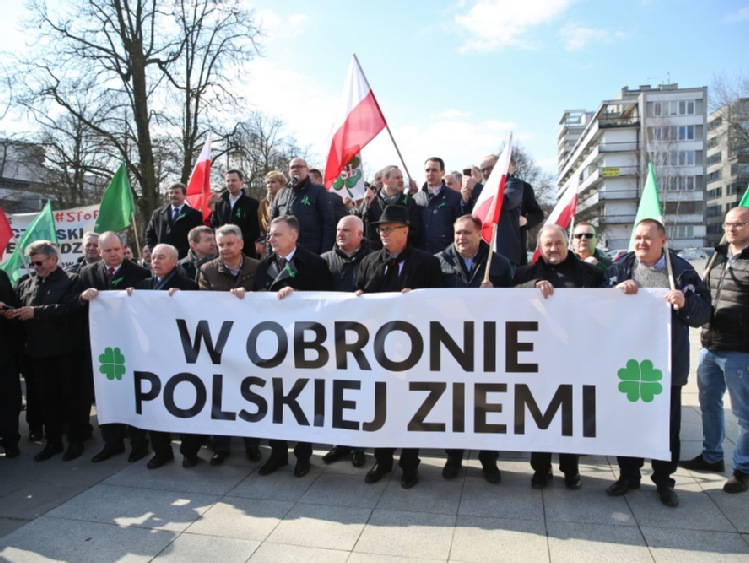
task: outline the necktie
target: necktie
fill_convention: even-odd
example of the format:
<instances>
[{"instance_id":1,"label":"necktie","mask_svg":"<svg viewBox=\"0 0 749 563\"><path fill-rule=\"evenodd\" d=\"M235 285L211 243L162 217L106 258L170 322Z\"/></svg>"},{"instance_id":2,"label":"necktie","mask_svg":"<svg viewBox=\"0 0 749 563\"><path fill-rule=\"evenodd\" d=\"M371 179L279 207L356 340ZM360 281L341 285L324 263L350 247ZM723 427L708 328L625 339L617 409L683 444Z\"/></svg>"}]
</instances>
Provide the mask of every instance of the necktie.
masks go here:
<instances>
[{"instance_id":1,"label":"necktie","mask_svg":"<svg viewBox=\"0 0 749 563\"><path fill-rule=\"evenodd\" d=\"M108 276L111 281L114 277L115 273L115 268L113 267L109 267L108 270Z\"/></svg>"},{"instance_id":2,"label":"necktie","mask_svg":"<svg viewBox=\"0 0 749 563\"><path fill-rule=\"evenodd\" d=\"M172 221L173 223L176 222L179 212L180 208L178 207L173 207L172 210Z\"/></svg>"},{"instance_id":3,"label":"necktie","mask_svg":"<svg viewBox=\"0 0 749 563\"><path fill-rule=\"evenodd\" d=\"M283 270L286 266L288 264L288 260L285 258L280 258L279 262L280 264L280 270L283 271Z\"/></svg>"}]
</instances>

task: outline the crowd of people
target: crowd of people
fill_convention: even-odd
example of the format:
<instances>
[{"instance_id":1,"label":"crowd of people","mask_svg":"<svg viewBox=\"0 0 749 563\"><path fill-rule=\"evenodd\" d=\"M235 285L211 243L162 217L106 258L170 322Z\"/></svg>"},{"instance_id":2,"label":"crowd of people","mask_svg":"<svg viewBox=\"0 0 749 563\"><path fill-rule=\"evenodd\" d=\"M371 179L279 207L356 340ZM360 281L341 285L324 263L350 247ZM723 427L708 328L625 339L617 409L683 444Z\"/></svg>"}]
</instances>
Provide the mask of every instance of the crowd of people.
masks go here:
<instances>
[{"instance_id":1,"label":"crowd of people","mask_svg":"<svg viewBox=\"0 0 749 563\"><path fill-rule=\"evenodd\" d=\"M633 295L640 288L666 288L666 300L672 307L672 377L669 430L670 460L652 460L652 478L662 503L675 508L679 502L673 477L678 464L695 471L725 471L722 444L725 437L722 399L727 389L740 426L731 475L723 487L729 494L749 490L749 208L733 207L725 217L726 243L719 246L703 280L691 265L667 249L665 228L657 220L645 219L634 227L634 249L613 263L598 247L595 225L585 222L575 224L570 241L566 230L550 223L542 227L537 236L538 260L527 264L527 232L544 220L531 186L515 176L512 162L504 194L495 250L482 239L482 223L470 214L498 158L489 154L478 167L447 173L442 159L436 157L425 160L423 186L405 185L401 168L390 165L378 172L361 200L342 199L319 184L319 171L310 170L302 158L291 159L287 177L277 170L266 175L267 197L259 202L244 193L244 175L237 169L226 173L226 191L217 201L208 227L200 213L185 203L186 186L176 183L168 190L169 204L155 211L146 230L147 257L138 262L117 232L86 233L82 260L66 271L60 268L58 248L50 241L36 241L25 248L33 271L12 288L6 275L0 271L0 373L2 377L0 445L9 459L20 455L19 417L22 408L21 373L26 383L26 415L30 440L45 442L33 458L41 463L61 453L63 462L79 458L93 429L88 420L95 400L87 317L87 305L103 291L228 291L242 300L248 292L267 291L283 299L297 291L331 291L367 293L404 293L417 288L538 288L543 298L552 299L556 289L609 287ZM153 453L146 467L156 469L175 459L170 434L118 424L101 424L104 447L91 458L96 464L126 452L126 439L130 442L128 461L136 462ZM680 462L681 391L689 374L689 327L702 327L702 350L697 371L704 430L704 447L700 456ZM203 445L211 446L210 466L221 466L231 453L231 437L181 434L179 447L186 469L197 465ZM616 497L640 487L642 458L618 457L620 476L606 491ZM364 475L366 483L376 483L395 468L394 448L374 448L374 464ZM552 478L552 452L531 453L531 486L543 490ZM404 447L399 458L402 488L409 489L418 484L419 449ZM269 439L271 453L257 471L265 476L289 464L289 445L285 440ZM365 450L355 444L338 444L321 458L325 464L349 458L356 468L366 465ZM580 489L579 454L556 451L566 488ZM478 453L486 482L501 483L497 450ZM294 476L302 477L310 471L312 443L296 442ZM447 450L442 476L451 480L462 474L465 451ZM244 452L251 463L262 462L261 437L243 437Z\"/></svg>"}]
</instances>

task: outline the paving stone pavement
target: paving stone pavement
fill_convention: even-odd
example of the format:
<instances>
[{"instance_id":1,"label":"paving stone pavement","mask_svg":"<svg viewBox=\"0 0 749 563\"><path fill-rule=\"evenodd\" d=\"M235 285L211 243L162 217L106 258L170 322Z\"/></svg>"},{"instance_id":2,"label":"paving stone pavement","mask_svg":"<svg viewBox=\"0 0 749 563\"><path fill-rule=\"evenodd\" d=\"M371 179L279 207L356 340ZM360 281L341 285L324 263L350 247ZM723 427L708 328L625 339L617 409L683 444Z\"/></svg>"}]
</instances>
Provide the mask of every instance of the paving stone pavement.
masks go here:
<instances>
[{"instance_id":1,"label":"paving stone pavement","mask_svg":"<svg viewBox=\"0 0 749 563\"><path fill-rule=\"evenodd\" d=\"M178 461L151 472L144 461L128 465L125 454L96 465L89 460L102 446L101 441L88 442L83 458L64 464L59 456L41 464L31 460L42 444L23 443L21 458L0 460L0 559L8 561L70 561L75 562L144 561L319 561L323 562L426 561L657 561L749 561L749 494L727 495L721 489L727 475L691 473L680 468L675 477L682 505L673 510L660 504L646 466L642 489L615 499L604 493L617 474L615 458L588 456L581 459L582 490L568 491L558 475L545 491L531 490L528 453L503 453L499 462L504 479L498 486L485 483L474 451L458 479L447 481L440 476L445 454L431 450L423 452L419 484L409 492L401 489L399 471L376 484L364 484L365 468L356 469L344 461L327 466L319 458L327 449L318 445L310 474L299 480L292 476L292 465L264 478L255 474L259 465L245 460L238 440L234 441L235 454L220 468L208 466L209 450L201 450L202 463L193 469L183 469ZM701 449L701 427L694 374L683 396L682 458L694 457ZM737 426L726 404L727 435L726 452L729 461ZM692 331L692 356L696 361L698 334Z\"/></svg>"}]
</instances>

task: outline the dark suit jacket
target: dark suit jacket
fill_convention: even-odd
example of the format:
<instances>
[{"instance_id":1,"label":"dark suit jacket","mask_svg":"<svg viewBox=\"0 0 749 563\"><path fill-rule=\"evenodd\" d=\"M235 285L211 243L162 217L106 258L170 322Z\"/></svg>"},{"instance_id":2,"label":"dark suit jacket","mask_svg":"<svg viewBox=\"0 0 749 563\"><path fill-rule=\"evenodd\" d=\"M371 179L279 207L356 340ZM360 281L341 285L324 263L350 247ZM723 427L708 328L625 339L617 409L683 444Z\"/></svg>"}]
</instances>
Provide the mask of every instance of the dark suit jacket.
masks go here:
<instances>
[{"instance_id":1,"label":"dark suit jacket","mask_svg":"<svg viewBox=\"0 0 749 563\"><path fill-rule=\"evenodd\" d=\"M444 286L439 259L435 256L419 250L408 245L401 254L403 258L403 264L399 279L401 289L440 288ZM381 288L388 264L388 257L387 252L385 248L370 254L363 259L358 273L357 288L362 290L366 293L374 293L383 292Z\"/></svg>"},{"instance_id":2,"label":"dark suit jacket","mask_svg":"<svg viewBox=\"0 0 749 563\"><path fill-rule=\"evenodd\" d=\"M101 290L123 290L130 287L134 287L139 281L151 277L152 273L147 269L138 265L133 262L125 259L111 282L107 273L108 267L101 261L83 268L80 273L82 289L95 288Z\"/></svg>"},{"instance_id":3,"label":"dark suit jacket","mask_svg":"<svg viewBox=\"0 0 749 563\"><path fill-rule=\"evenodd\" d=\"M160 288L162 290L166 290L174 288L182 290L198 290L198 284L194 281L183 276L177 267L175 268L176 272L175 273L164 287ZM155 278L150 277L140 281L135 285L135 289L143 289L150 290L154 289Z\"/></svg>"},{"instance_id":4,"label":"dark suit jacket","mask_svg":"<svg viewBox=\"0 0 749 563\"><path fill-rule=\"evenodd\" d=\"M317 291L331 291L331 278L327 263L319 256L297 245L292 261L280 272L277 255L274 253L260 262L256 273L253 291L277 291L284 287L291 287L296 290Z\"/></svg>"},{"instance_id":5,"label":"dark suit jacket","mask_svg":"<svg viewBox=\"0 0 749 563\"><path fill-rule=\"evenodd\" d=\"M180 216L173 226L170 222L171 204L155 210L148 225L146 232L147 244L151 249L158 244L170 244L177 248L180 258L185 257L189 249L188 232L195 227L203 225L201 212L191 207L185 203L182 208Z\"/></svg>"},{"instance_id":6,"label":"dark suit jacket","mask_svg":"<svg viewBox=\"0 0 749 563\"><path fill-rule=\"evenodd\" d=\"M214 211L211 217L211 226L214 230L225 224L235 224L241 229L244 242L244 253L252 258L257 258L254 244L260 234L260 227L258 217L259 202L255 199L242 193L232 209L229 200L228 190L215 205Z\"/></svg>"}]
</instances>

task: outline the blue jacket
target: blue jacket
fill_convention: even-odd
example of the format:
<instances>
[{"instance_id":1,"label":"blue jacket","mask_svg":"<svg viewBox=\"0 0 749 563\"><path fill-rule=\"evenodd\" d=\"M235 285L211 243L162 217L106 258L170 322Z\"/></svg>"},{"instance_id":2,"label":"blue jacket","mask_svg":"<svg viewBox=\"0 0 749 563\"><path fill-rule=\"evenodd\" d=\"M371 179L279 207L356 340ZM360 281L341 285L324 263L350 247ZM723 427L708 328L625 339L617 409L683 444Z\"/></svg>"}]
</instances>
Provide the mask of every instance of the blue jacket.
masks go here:
<instances>
[{"instance_id":1,"label":"blue jacket","mask_svg":"<svg viewBox=\"0 0 749 563\"><path fill-rule=\"evenodd\" d=\"M683 291L686 299L685 306L677 311L672 311L671 339L672 343L672 386L683 386L687 383L690 367L689 327L700 327L709 321L711 312L711 300L709 291L691 264L670 251L670 256L676 288ZM618 260L605 273L603 287L613 287L619 283L632 278L632 274L636 263L634 252L629 252Z\"/></svg>"},{"instance_id":2,"label":"blue jacket","mask_svg":"<svg viewBox=\"0 0 749 563\"><path fill-rule=\"evenodd\" d=\"M442 188L439 194L430 199L427 187L425 183L423 188L412 197L419 207L422 226L422 233L420 249L430 254L435 254L443 250L452 243L454 236L453 226L456 220L461 214L462 199L459 193L452 190L443 184Z\"/></svg>"},{"instance_id":3,"label":"blue jacket","mask_svg":"<svg viewBox=\"0 0 749 563\"><path fill-rule=\"evenodd\" d=\"M310 252L319 255L331 248L335 244L336 223L332 203L325 188L311 182L308 176L304 181L295 186L287 185L278 192L273 202L270 218L271 220L284 215L293 215L299 221L300 231L297 243ZM269 240L267 246L268 256L272 253ZM253 244L250 240L247 244Z\"/></svg>"}]
</instances>

